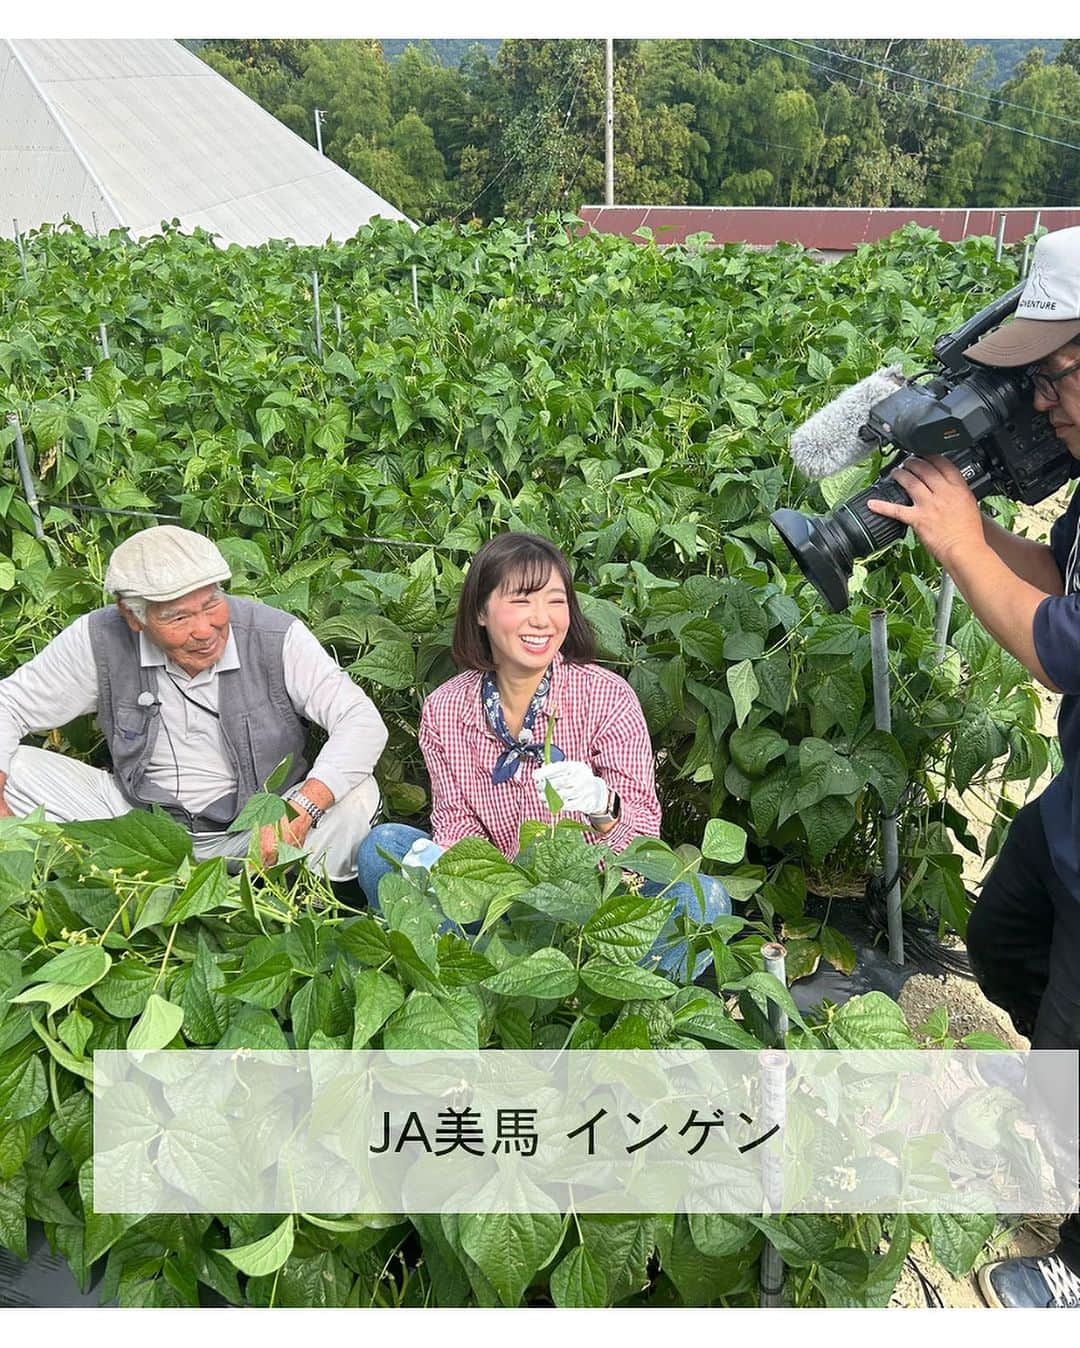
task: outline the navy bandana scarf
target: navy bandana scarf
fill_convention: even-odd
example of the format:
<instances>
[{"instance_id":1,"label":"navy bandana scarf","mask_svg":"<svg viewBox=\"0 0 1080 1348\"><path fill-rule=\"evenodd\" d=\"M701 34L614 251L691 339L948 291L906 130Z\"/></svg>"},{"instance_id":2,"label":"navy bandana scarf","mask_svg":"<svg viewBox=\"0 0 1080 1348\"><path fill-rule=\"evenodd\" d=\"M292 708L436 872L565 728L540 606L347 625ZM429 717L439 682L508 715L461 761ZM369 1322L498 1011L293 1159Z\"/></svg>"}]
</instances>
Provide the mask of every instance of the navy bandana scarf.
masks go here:
<instances>
[{"instance_id":1,"label":"navy bandana scarf","mask_svg":"<svg viewBox=\"0 0 1080 1348\"><path fill-rule=\"evenodd\" d=\"M533 742L533 728L551 687L550 669L545 673L532 697L524 718L519 738L515 739L507 727L494 675L485 671L481 688L481 698L490 727L505 747L492 769L492 779L495 784L513 779L526 757L533 757L539 764L543 759L543 742ZM551 748L551 761L565 760L564 752L552 743Z\"/></svg>"}]
</instances>

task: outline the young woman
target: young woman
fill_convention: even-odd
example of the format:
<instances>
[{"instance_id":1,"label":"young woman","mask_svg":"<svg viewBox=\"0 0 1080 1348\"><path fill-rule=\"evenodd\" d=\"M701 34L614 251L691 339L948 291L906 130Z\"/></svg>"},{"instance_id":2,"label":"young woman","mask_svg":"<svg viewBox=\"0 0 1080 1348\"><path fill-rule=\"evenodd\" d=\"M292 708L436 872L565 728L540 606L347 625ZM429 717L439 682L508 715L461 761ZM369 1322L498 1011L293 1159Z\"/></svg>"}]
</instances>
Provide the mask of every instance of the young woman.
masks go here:
<instances>
[{"instance_id":1,"label":"young woman","mask_svg":"<svg viewBox=\"0 0 1080 1348\"><path fill-rule=\"evenodd\" d=\"M504 533L487 542L473 560L459 600L451 651L463 672L437 688L424 702L418 738L432 784L432 837L404 824L375 827L358 850L358 880L372 906L377 906L378 881L393 866L378 854L380 850L411 866L430 867L444 850L468 835L486 838L510 859L517 855L521 824L531 820L551 821L543 788L550 782L562 800L563 810L588 825L584 837L619 852L639 836L659 837L661 812L655 789L653 752L640 703L628 682L594 662L594 636L578 605L567 560L549 540L529 533ZM646 962L667 975L685 978L689 942L675 935L675 917L684 912L705 923L730 910L730 897L715 877L698 875L705 905L686 880L667 889L677 908ZM554 718L550 763L543 762L546 731ZM665 886L646 880L641 892L654 896ZM704 951L696 960L695 978L712 960Z\"/></svg>"}]
</instances>

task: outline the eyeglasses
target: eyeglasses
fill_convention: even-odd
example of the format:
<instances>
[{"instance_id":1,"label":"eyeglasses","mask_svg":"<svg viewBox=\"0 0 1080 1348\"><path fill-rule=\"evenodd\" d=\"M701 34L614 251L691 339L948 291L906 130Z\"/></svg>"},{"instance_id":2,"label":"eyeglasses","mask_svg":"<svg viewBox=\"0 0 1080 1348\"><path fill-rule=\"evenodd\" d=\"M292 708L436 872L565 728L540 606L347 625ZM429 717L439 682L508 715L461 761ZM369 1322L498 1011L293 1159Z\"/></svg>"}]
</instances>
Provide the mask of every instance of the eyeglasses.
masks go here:
<instances>
[{"instance_id":1,"label":"eyeglasses","mask_svg":"<svg viewBox=\"0 0 1080 1348\"><path fill-rule=\"evenodd\" d=\"M1035 389L1047 403L1056 403L1060 400L1056 384L1062 379L1080 369L1080 360L1069 365L1057 373L1052 375L1039 371L1033 373L1032 378Z\"/></svg>"}]
</instances>

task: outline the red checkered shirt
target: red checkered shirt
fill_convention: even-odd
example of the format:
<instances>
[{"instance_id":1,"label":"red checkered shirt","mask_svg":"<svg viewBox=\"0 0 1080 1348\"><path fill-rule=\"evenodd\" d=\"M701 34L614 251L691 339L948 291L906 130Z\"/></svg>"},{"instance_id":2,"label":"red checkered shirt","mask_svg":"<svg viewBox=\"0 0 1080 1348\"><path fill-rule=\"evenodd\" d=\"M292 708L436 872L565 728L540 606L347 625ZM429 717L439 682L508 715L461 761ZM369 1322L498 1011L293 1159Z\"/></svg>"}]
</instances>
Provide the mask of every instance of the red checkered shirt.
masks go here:
<instances>
[{"instance_id":1,"label":"red checkered shirt","mask_svg":"<svg viewBox=\"0 0 1080 1348\"><path fill-rule=\"evenodd\" d=\"M468 670L440 686L424 701L418 738L432 785L432 831L435 842L446 848L466 836L486 837L508 858L518 855L520 826L527 820L551 821L552 817L532 779L536 762L528 755L512 779L495 784L491 772L504 746L489 726L481 701L482 673ZM646 722L638 699L626 680L595 664L568 664L558 653L553 660L551 687L533 730L534 741L543 742L551 709L558 708L553 740L569 760L584 761L621 799L618 822L603 836L589 830L584 837L619 852L638 836L659 837L661 811L655 788L654 758ZM587 823L587 816L578 812L563 812Z\"/></svg>"}]
</instances>

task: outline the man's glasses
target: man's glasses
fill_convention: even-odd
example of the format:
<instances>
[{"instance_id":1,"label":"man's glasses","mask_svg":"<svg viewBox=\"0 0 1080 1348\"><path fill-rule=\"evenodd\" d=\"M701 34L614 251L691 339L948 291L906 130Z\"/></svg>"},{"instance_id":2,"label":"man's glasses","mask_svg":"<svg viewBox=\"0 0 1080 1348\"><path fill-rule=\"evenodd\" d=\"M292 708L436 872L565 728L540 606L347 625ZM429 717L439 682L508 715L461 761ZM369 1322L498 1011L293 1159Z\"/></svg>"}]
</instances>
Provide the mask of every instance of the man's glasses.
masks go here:
<instances>
[{"instance_id":1,"label":"man's glasses","mask_svg":"<svg viewBox=\"0 0 1080 1348\"><path fill-rule=\"evenodd\" d=\"M1062 379L1080 369L1080 360L1051 375L1040 371L1034 372L1032 376L1034 387L1044 400L1050 403L1056 403L1060 400L1056 384Z\"/></svg>"}]
</instances>

